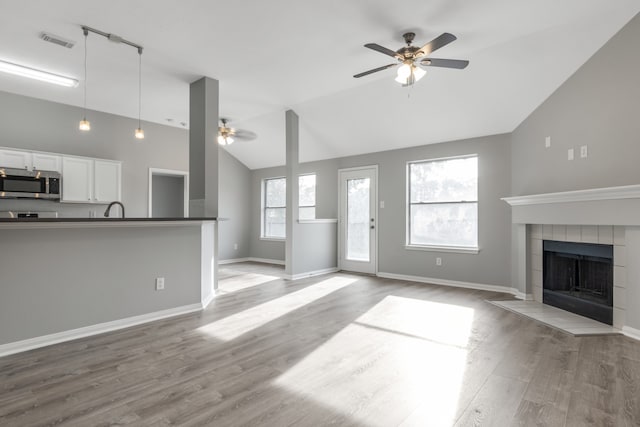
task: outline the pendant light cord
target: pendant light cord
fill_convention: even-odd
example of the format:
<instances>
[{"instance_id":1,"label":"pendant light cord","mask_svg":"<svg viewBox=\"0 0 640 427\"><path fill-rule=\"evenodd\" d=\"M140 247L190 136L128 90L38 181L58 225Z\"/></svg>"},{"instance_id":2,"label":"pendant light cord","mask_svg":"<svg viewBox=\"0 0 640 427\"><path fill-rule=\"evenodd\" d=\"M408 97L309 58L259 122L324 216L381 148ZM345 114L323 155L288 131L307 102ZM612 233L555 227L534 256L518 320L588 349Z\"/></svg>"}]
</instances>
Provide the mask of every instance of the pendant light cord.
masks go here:
<instances>
[{"instance_id":1,"label":"pendant light cord","mask_svg":"<svg viewBox=\"0 0 640 427\"><path fill-rule=\"evenodd\" d=\"M138 48L139 58L139 109L138 107L139 113L139 129L141 129L141 94L142 90L141 69L142 48Z\"/></svg>"},{"instance_id":2,"label":"pendant light cord","mask_svg":"<svg viewBox=\"0 0 640 427\"><path fill-rule=\"evenodd\" d=\"M86 119L87 92L87 48L88 30L84 29L83 28L84 38L85 38L84 43L84 91L83 114L83 119Z\"/></svg>"}]
</instances>

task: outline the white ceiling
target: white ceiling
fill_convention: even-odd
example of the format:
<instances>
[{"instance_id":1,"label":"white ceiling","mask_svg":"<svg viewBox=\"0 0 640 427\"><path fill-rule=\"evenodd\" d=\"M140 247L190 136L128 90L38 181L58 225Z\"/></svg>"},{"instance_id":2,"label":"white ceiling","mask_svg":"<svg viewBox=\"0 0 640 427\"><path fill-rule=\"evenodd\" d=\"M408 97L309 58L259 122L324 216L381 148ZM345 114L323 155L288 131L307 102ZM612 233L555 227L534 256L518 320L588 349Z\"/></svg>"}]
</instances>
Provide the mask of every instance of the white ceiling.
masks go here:
<instances>
[{"instance_id":1,"label":"white ceiling","mask_svg":"<svg viewBox=\"0 0 640 427\"><path fill-rule=\"evenodd\" d=\"M232 118L234 126L258 133L256 141L238 141L227 149L251 169L284 164L284 111L292 107L300 117L301 161L310 161L511 131L640 10L638 0L487 0L474 2L459 0L348 0L243 0L227 1L181 0L91 1L83 0L0 0L0 59L83 79L83 40L81 24L119 35L143 46L143 120L178 126L188 120L189 83L205 75L220 80L220 115ZM88 108L137 118L137 51L132 47L116 44L96 35L88 36ZM458 36L458 40L434 53L433 57L471 60L466 70L430 68L426 77L409 90L394 83L394 69L354 80L352 74L393 62L390 58L362 46L370 41L396 50L403 45L401 35L408 30L415 31L418 46L446 31ZM7 75L0 75L0 90L78 106L82 106L82 87L68 89ZM38 39L43 30L78 42L71 50Z\"/></svg>"}]
</instances>

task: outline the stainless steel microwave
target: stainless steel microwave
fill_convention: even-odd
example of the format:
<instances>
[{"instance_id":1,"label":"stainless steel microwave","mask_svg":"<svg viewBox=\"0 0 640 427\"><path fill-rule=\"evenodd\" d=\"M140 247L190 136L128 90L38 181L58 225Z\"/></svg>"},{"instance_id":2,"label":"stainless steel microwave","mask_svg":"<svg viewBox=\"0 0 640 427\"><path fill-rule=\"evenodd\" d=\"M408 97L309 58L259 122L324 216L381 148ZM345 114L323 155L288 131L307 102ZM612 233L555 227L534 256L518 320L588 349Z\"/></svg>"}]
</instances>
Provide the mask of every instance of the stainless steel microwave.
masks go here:
<instances>
[{"instance_id":1,"label":"stainless steel microwave","mask_svg":"<svg viewBox=\"0 0 640 427\"><path fill-rule=\"evenodd\" d=\"M59 200L61 192L61 177L60 173L53 171L41 171L35 170L31 171L22 169L0 167L0 198L25 198L36 199Z\"/></svg>"}]
</instances>

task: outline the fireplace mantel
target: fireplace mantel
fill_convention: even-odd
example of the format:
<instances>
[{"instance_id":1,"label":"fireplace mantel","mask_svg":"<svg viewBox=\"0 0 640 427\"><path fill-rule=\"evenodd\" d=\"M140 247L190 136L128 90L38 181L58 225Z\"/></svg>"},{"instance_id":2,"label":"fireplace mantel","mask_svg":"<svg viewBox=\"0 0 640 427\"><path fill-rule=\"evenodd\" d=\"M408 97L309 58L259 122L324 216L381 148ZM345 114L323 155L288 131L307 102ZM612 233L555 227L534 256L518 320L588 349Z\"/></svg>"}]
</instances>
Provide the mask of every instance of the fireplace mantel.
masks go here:
<instances>
[{"instance_id":1,"label":"fireplace mantel","mask_svg":"<svg viewBox=\"0 0 640 427\"><path fill-rule=\"evenodd\" d=\"M511 197L507 197L500 199L513 206L532 205L539 204L594 201L629 199L640 199L640 185L629 185L627 186L622 186L580 190L550 193L521 196Z\"/></svg>"},{"instance_id":2,"label":"fireplace mantel","mask_svg":"<svg viewBox=\"0 0 640 427\"><path fill-rule=\"evenodd\" d=\"M640 185L622 186L541 194L512 197L507 197L500 199L512 206L512 223L520 224L614 225L640 225Z\"/></svg>"}]
</instances>

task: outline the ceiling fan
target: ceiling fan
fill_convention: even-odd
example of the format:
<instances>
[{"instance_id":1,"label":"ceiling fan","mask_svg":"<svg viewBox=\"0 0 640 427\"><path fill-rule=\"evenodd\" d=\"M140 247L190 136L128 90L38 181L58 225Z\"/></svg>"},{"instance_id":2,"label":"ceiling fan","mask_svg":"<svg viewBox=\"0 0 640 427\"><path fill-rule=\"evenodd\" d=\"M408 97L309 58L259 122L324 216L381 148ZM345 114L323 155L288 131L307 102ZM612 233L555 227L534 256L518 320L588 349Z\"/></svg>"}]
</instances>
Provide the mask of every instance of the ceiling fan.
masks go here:
<instances>
[{"instance_id":1,"label":"ceiling fan","mask_svg":"<svg viewBox=\"0 0 640 427\"><path fill-rule=\"evenodd\" d=\"M410 86L422 78L427 73L418 65L460 69L464 69L470 62L466 60L442 59L430 58L429 55L436 50L456 40L455 36L449 33L444 33L419 48L411 45L416 34L412 32L408 32L402 35L407 45L395 51L384 47L375 43L369 43L364 45L365 47L387 55L396 58L398 62L386 65L356 74L352 77L358 78L393 67L401 64L397 72L397 76L395 80L405 86Z\"/></svg>"},{"instance_id":2,"label":"ceiling fan","mask_svg":"<svg viewBox=\"0 0 640 427\"><path fill-rule=\"evenodd\" d=\"M230 119L224 118L220 118L221 125L218 130L217 142L221 145L228 145L232 144L235 140L236 137L239 140L245 140L247 141L255 139L258 136L253 132L245 130L233 128L227 125Z\"/></svg>"}]
</instances>

